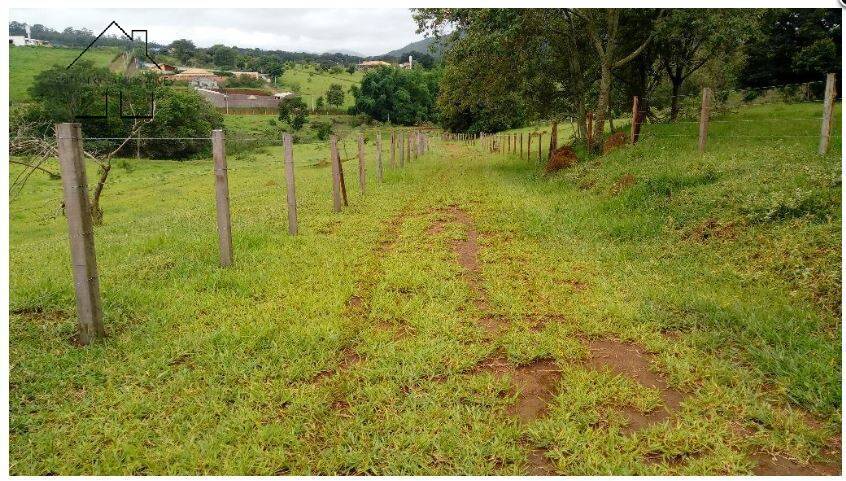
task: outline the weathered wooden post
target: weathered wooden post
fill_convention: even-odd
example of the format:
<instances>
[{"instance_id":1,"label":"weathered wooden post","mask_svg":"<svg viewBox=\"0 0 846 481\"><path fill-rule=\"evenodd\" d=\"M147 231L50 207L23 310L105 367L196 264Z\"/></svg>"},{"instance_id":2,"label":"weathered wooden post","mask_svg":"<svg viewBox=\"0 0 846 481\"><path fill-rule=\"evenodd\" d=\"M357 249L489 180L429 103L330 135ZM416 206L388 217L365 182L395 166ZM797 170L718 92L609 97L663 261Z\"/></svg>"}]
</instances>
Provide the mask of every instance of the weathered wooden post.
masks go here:
<instances>
[{"instance_id":1,"label":"weathered wooden post","mask_svg":"<svg viewBox=\"0 0 846 481\"><path fill-rule=\"evenodd\" d=\"M333 208L333 212L340 212L342 200L341 197L340 169L340 159L337 146L337 137L333 135L330 140L330 152L332 171Z\"/></svg>"},{"instance_id":2,"label":"weathered wooden post","mask_svg":"<svg viewBox=\"0 0 846 481\"><path fill-rule=\"evenodd\" d=\"M551 129L550 146L547 157L550 158L555 150L557 149L558 139L558 124L557 120L552 122Z\"/></svg>"},{"instance_id":3,"label":"weathered wooden post","mask_svg":"<svg viewBox=\"0 0 846 481\"><path fill-rule=\"evenodd\" d=\"M381 183L383 180L382 150L381 139L381 131L378 130L376 140L376 148L377 180Z\"/></svg>"},{"instance_id":4,"label":"weathered wooden post","mask_svg":"<svg viewBox=\"0 0 846 481\"><path fill-rule=\"evenodd\" d=\"M543 132L539 132L538 137L538 162L542 161L542 149L543 141L542 143L543 136Z\"/></svg>"},{"instance_id":5,"label":"weathered wooden post","mask_svg":"<svg viewBox=\"0 0 846 481\"><path fill-rule=\"evenodd\" d=\"M404 146L406 150L406 158L410 163L412 159L411 154L411 146L412 138L411 140L412 135L410 131L406 138L405 146Z\"/></svg>"},{"instance_id":6,"label":"weathered wooden post","mask_svg":"<svg viewBox=\"0 0 846 481\"><path fill-rule=\"evenodd\" d=\"M533 136L532 132L529 132L527 136L527 141L528 139L527 146L527 160L530 161L531 159L531 152L532 136Z\"/></svg>"},{"instance_id":7,"label":"weathered wooden post","mask_svg":"<svg viewBox=\"0 0 846 481\"><path fill-rule=\"evenodd\" d=\"M288 225L288 231L290 235L297 235L298 231L297 218L297 210L295 184L293 156L292 143L292 136L288 133L283 134L284 162L284 169L286 181L287 195Z\"/></svg>"},{"instance_id":8,"label":"weathered wooden post","mask_svg":"<svg viewBox=\"0 0 846 481\"><path fill-rule=\"evenodd\" d=\"M223 130L212 130L212 142L214 163L216 184L216 205L220 253L220 264L225 267L232 264L232 250L231 221L229 197L228 182L228 172L225 153L224 136Z\"/></svg>"},{"instance_id":9,"label":"weathered wooden post","mask_svg":"<svg viewBox=\"0 0 846 481\"><path fill-rule=\"evenodd\" d=\"M390 144L391 142L390 151L390 165L392 168L396 167L396 138L395 133L392 129L390 136Z\"/></svg>"},{"instance_id":10,"label":"weathered wooden post","mask_svg":"<svg viewBox=\"0 0 846 481\"><path fill-rule=\"evenodd\" d=\"M519 145L520 159L523 159L523 132L520 132L519 137Z\"/></svg>"},{"instance_id":11,"label":"weathered wooden post","mask_svg":"<svg viewBox=\"0 0 846 481\"><path fill-rule=\"evenodd\" d=\"M93 232L93 225L89 202L87 182L81 139L81 128L79 123L64 123L56 125L56 131L65 207L75 288L78 321L79 343L86 346L96 338L105 336Z\"/></svg>"},{"instance_id":12,"label":"weathered wooden post","mask_svg":"<svg viewBox=\"0 0 846 481\"><path fill-rule=\"evenodd\" d=\"M630 140L631 144L636 143L639 138L639 97L637 96L633 96L632 112L632 116L630 134Z\"/></svg>"},{"instance_id":13,"label":"weathered wooden post","mask_svg":"<svg viewBox=\"0 0 846 481\"><path fill-rule=\"evenodd\" d=\"M700 153L704 153L706 144L710 111L710 102L711 92L709 87L703 88L701 109L699 127L699 143L698 148Z\"/></svg>"},{"instance_id":14,"label":"weathered wooden post","mask_svg":"<svg viewBox=\"0 0 846 481\"><path fill-rule=\"evenodd\" d=\"M404 144L404 134L401 130L398 136L398 144L400 164L400 167L404 167L405 163Z\"/></svg>"},{"instance_id":15,"label":"weathered wooden post","mask_svg":"<svg viewBox=\"0 0 846 481\"><path fill-rule=\"evenodd\" d=\"M358 169L360 190L362 195L365 193L366 181L366 175L364 153L364 143L363 134L359 132L358 139Z\"/></svg>"},{"instance_id":16,"label":"weathered wooden post","mask_svg":"<svg viewBox=\"0 0 846 481\"><path fill-rule=\"evenodd\" d=\"M829 148L833 116L833 107L836 94L836 76L833 72L826 75L826 82L821 131L819 150L819 154L823 155L828 152Z\"/></svg>"}]
</instances>

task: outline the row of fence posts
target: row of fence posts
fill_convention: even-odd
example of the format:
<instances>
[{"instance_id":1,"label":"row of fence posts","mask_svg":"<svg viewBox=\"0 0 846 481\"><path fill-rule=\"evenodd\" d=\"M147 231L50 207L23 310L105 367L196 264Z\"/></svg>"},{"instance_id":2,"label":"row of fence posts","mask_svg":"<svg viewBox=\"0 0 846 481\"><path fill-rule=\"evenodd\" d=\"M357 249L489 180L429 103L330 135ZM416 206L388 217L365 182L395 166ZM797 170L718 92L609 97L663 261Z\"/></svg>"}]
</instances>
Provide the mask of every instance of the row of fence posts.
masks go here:
<instances>
[{"instance_id":1,"label":"row of fence posts","mask_svg":"<svg viewBox=\"0 0 846 481\"><path fill-rule=\"evenodd\" d=\"M523 132L507 134L443 134L442 140L451 140L481 142L482 146L492 153L502 149L508 154L519 152L520 158L523 159ZM822 155L828 152L830 143L833 118L833 108L836 97L836 75L832 73L826 75L826 84L823 105L823 113L818 153ZM698 141L698 152L704 153L706 146L713 99L713 91L708 87L702 89L702 98L700 107ZM640 98L634 95L632 103L632 115L629 134L629 142L634 145L639 139L643 118L640 111ZM544 131L538 132L528 132L527 139L526 159L531 159L533 137L537 137L538 153L538 161L542 161L542 151ZM588 111L586 118L586 135L588 144L592 143L594 134L593 113ZM558 146L557 137L557 122L553 122L551 128L551 135L548 155L551 156Z\"/></svg>"},{"instance_id":2,"label":"row of fence posts","mask_svg":"<svg viewBox=\"0 0 846 481\"><path fill-rule=\"evenodd\" d=\"M79 123L63 123L56 126L58 150L74 280L80 344L87 345L94 339L105 335L93 230L83 152L81 128ZM214 129L211 136L215 183L216 213L221 267L227 267L233 263L233 248L229 190L224 131ZM430 150L429 136L422 131L391 131L390 166L396 167L397 149L400 167ZM286 133L282 135L288 221L288 233L295 236L298 232L297 209L292 135ZM337 145L338 139L333 135L330 140L330 149L332 172L333 212L341 212L341 203L348 206L342 164ZM366 188L366 166L363 134L358 134L358 155L359 185L363 196ZM376 177L379 182L383 182L382 148L381 131L376 135Z\"/></svg>"}]
</instances>

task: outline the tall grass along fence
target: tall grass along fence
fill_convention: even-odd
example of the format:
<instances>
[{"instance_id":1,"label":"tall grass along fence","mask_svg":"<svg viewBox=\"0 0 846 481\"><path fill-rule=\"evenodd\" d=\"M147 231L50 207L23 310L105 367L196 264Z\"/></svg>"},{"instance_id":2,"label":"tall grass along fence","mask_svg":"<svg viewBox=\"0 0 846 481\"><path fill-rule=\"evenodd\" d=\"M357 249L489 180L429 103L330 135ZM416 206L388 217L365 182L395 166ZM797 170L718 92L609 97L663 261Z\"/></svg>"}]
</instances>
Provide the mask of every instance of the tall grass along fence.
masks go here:
<instances>
[{"instance_id":1,"label":"tall grass along fence","mask_svg":"<svg viewBox=\"0 0 846 481\"><path fill-rule=\"evenodd\" d=\"M95 248L95 239L87 178L85 169L83 141L102 141L116 139L94 138L83 139L80 123L64 123L56 125L56 132L65 210L67 221L78 319L79 343L85 345L105 335ZM223 130L214 130L208 138L158 138L154 140L185 141L210 141L212 145L213 169L215 188L215 204L219 249L219 262L222 268L234 263L227 160L226 155L226 139ZM374 160L377 182L384 182L385 156L390 168L403 168L406 164L430 151L430 137L424 130L415 129L390 132L387 146L383 147L381 131L376 134L376 151ZM332 210L337 213L349 204L342 162L357 159L359 190L364 195L366 191L368 158L365 154L364 134L358 133L357 154L353 157L341 159L337 136L331 136L329 143L331 174ZM286 132L281 139L286 191L285 200L289 235L298 235L298 225L293 138Z\"/></svg>"},{"instance_id":2,"label":"tall grass along fence","mask_svg":"<svg viewBox=\"0 0 846 481\"><path fill-rule=\"evenodd\" d=\"M704 153L710 139L720 136L765 140L775 140L785 138L818 138L814 135L790 134L757 135L746 133L750 123L819 122L820 126L819 140L817 152L822 156L830 150L834 117L833 112L837 95L835 74L829 73L824 81L746 89L731 89L715 91L709 88L703 88L701 94L670 96L683 105L678 119L662 119L638 97L633 97L631 113L625 134L619 141L633 144L639 141L644 135L667 136L692 139L700 153ZM552 122L549 130L489 134L443 133L441 140L479 145L491 153L519 154L520 158L544 160L544 147L548 158L559 147L558 136L558 122ZM779 95L782 102L802 103L821 102L820 115L785 119L713 119L718 114L730 112L745 105L768 102L768 97ZM688 133L670 134L648 132L650 123L688 124L695 129ZM584 139L579 129L573 124L571 141L584 140L593 145L596 136L603 133L594 132L593 112L588 112ZM610 133L622 132L622 125L615 129L613 116L609 116ZM729 127L729 131L723 128L716 132L710 127ZM544 138L548 132L548 145L544 146ZM822 99L817 93L822 86Z\"/></svg>"}]
</instances>

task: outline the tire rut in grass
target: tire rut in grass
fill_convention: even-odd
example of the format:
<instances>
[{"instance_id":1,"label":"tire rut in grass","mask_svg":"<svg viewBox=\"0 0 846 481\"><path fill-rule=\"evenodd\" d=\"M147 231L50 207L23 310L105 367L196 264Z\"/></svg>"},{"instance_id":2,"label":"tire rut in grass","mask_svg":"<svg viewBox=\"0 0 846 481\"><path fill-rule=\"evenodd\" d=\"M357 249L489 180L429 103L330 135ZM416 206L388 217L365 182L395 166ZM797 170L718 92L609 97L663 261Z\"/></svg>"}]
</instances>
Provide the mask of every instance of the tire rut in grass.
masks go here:
<instances>
[{"instance_id":1,"label":"tire rut in grass","mask_svg":"<svg viewBox=\"0 0 846 481\"><path fill-rule=\"evenodd\" d=\"M487 294L482 281L479 254L478 232L472 219L467 212L453 203L446 210L451 220L465 227L466 237L452 241L452 248L462 269L465 281L470 288L473 298L473 304L482 314L479 320L480 325L490 334L494 334L506 327L507 321L498 316L491 315ZM443 225L436 224L429 230L443 230Z\"/></svg>"},{"instance_id":2,"label":"tire rut in grass","mask_svg":"<svg viewBox=\"0 0 846 481\"><path fill-rule=\"evenodd\" d=\"M670 418L678 409L685 396L680 392L670 387L664 377L650 370L651 362L651 355L645 353L642 348L632 343L606 339L602 340L593 340L588 343L590 354L588 362L589 367L597 370L608 369L615 373L627 376L644 386L658 390L663 405L648 413L642 413L631 407L626 407L622 409L629 421L628 426L623 429L623 434L630 434Z\"/></svg>"}]
</instances>

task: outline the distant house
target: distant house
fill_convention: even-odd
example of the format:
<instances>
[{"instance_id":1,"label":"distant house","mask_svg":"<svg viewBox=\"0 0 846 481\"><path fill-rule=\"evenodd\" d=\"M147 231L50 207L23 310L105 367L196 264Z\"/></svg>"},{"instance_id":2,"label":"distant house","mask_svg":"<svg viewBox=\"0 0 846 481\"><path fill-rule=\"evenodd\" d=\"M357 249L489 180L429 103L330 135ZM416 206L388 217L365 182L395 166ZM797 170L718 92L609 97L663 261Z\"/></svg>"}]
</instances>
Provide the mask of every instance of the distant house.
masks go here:
<instances>
[{"instance_id":1,"label":"distant house","mask_svg":"<svg viewBox=\"0 0 846 481\"><path fill-rule=\"evenodd\" d=\"M411 69L413 66L413 59L411 55L409 55L408 60L408 62L402 63L398 66L401 68L406 69Z\"/></svg>"},{"instance_id":2,"label":"distant house","mask_svg":"<svg viewBox=\"0 0 846 481\"><path fill-rule=\"evenodd\" d=\"M186 82L198 88L218 88L219 84L223 81L222 77L217 76L212 72L208 70L200 68L189 68L175 74L167 75L166 78L176 81Z\"/></svg>"},{"instance_id":3,"label":"distant house","mask_svg":"<svg viewBox=\"0 0 846 481\"><path fill-rule=\"evenodd\" d=\"M387 66L389 68L391 64L384 61L374 60L372 61L364 61L357 64L357 69L366 71L367 70L375 69Z\"/></svg>"},{"instance_id":4,"label":"distant house","mask_svg":"<svg viewBox=\"0 0 846 481\"><path fill-rule=\"evenodd\" d=\"M51 43L47 41L35 39L30 38L26 36L16 35L18 36L9 36L9 45L16 46L41 46L52 47Z\"/></svg>"},{"instance_id":5,"label":"distant house","mask_svg":"<svg viewBox=\"0 0 846 481\"><path fill-rule=\"evenodd\" d=\"M289 92L282 92L272 95L263 95L251 93L228 93L205 88L198 88L197 92L214 106L219 109L228 113L233 113L247 111L267 113L272 113L277 109L280 101L288 96L294 96Z\"/></svg>"},{"instance_id":6,"label":"distant house","mask_svg":"<svg viewBox=\"0 0 846 481\"><path fill-rule=\"evenodd\" d=\"M245 77L260 79L266 81L271 81L268 75L257 72L243 71L233 71L232 74L237 77L242 76L247 76Z\"/></svg>"},{"instance_id":7,"label":"distant house","mask_svg":"<svg viewBox=\"0 0 846 481\"><path fill-rule=\"evenodd\" d=\"M273 94L273 98L274 97L281 100L286 98L293 97L296 95L292 92L277 92Z\"/></svg>"}]
</instances>

